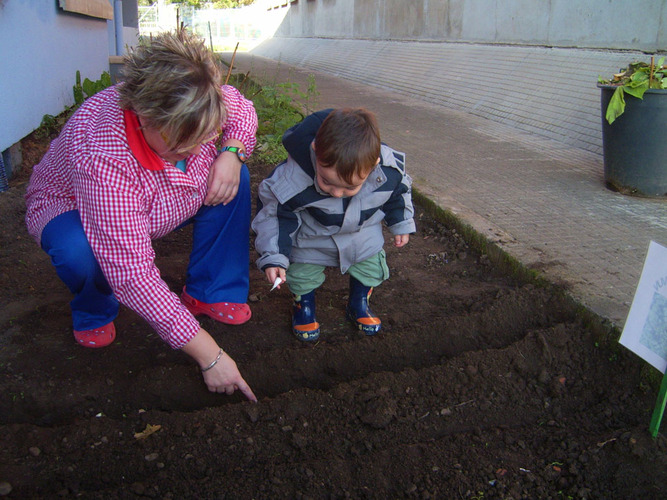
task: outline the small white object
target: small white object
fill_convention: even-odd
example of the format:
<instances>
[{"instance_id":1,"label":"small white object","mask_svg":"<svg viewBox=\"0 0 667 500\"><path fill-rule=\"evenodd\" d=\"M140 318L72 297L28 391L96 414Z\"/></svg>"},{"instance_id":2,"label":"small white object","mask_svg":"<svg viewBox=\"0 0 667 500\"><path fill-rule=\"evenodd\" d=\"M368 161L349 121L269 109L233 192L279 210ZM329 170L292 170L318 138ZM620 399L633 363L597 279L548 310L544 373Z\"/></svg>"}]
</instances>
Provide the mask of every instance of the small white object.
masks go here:
<instances>
[{"instance_id":1,"label":"small white object","mask_svg":"<svg viewBox=\"0 0 667 500\"><path fill-rule=\"evenodd\" d=\"M282 283L284 281L279 277L277 277L274 282L272 287L270 291L272 291Z\"/></svg>"}]
</instances>

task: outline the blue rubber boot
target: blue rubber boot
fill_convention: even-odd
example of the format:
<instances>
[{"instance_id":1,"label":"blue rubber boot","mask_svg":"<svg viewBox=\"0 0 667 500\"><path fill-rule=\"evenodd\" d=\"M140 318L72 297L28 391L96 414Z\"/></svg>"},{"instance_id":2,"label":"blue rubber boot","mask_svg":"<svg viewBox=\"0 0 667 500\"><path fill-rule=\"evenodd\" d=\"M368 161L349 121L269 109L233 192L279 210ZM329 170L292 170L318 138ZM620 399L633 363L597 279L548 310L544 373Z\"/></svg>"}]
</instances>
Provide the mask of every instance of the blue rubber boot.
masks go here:
<instances>
[{"instance_id":1,"label":"blue rubber boot","mask_svg":"<svg viewBox=\"0 0 667 500\"><path fill-rule=\"evenodd\" d=\"M373 288L364 285L356 279L350 276L350 291L349 298L346 310L346 316L352 322L366 335L375 335L381 330L381 320L376 316L372 312L369 308L369 301Z\"/></svg>"},{"instance_id":2,"label":"blue rubber boot","mask_svg":"<svg viewBox=\"0 0 667 500\"><path fill-rule=\"evenodd\" d=\"M318 340L320 332L320 326L315 317L315 291L313 290L307 294L301 295L294 295L294 300L292 312L292 330L299 340L306 342L313 342Z\"/></svg>"}]
</instances>

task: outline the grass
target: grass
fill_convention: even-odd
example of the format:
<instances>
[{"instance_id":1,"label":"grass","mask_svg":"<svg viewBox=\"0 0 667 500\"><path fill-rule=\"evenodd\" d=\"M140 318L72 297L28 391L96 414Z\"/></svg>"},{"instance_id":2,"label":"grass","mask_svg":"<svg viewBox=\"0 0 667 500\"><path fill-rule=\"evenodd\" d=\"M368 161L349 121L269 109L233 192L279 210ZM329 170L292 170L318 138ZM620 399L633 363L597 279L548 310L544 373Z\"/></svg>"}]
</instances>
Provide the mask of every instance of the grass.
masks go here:
<instances>
[{"instance_id":1,"label":"grass","mask_svg":"<svg viewBox=\"0 0 667 500\"><path fill-rule=\"evenodd\" d=\"M307 89L303 89L295 82L272 82L268 84L260 84L247 74L232 74L229 80L229 84L234 86L247 98L252 100L258 116L257 144L254 155L256 161L263 163L276 164L284 160L288 156L282 145L282 136L287 129L299 122L312 112L319 93L316 87L314 76L309 75Z\"/></svg>"}]
</instances>

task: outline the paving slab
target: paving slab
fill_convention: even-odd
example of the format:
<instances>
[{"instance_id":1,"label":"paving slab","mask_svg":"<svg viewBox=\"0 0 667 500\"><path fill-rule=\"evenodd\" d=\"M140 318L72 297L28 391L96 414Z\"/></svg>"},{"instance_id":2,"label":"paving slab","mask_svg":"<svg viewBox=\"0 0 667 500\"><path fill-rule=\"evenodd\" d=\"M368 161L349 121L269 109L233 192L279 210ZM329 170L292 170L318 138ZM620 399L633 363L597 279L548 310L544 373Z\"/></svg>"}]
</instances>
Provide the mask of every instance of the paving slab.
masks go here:
<instances>
[{"instance_id":1,"label":"paving slab","mask_svg":"<svg viewBox=\"0 0 667 500\"><path fill-rule=\"evenodd\" d=\"M313 76L319 93L315 108L364 106L377 114L383 141L407 154L407 169L413 179L415 189L529 268L537 270L548 280L565 286L576 301L618 328L622 328L634 296L650 240L667 247L667 200L625 196L605 188L601 155L507 125L374 86L247 53L238 53L235 57L234 69L266 83L295 82L305 89ZM224 60L231 61L231 54L223 54Z\"/></svg>"},{"instance_id":2,"label":"paving slab","mask_svg":"<svg viewBox=\"0 0 667 500\"><path fill-rule=\"evenodd\" d=\"M527 45L470 43L460 42L345 39L335 38L273 37L251 49L254 55L356 81L485 118L599 154L602 150L601 93L597 86L599 77L608 78L632 61L650 62L650 55L637 51L592 49Z\"/></svg>"}]
</instances>

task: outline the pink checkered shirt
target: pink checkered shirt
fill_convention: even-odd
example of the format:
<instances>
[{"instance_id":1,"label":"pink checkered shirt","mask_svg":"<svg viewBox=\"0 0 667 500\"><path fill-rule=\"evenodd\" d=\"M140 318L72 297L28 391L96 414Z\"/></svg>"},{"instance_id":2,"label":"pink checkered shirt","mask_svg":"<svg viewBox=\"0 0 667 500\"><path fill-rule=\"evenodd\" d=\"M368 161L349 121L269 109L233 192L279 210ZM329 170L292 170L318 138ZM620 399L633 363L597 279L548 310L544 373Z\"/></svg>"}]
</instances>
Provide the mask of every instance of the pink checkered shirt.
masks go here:
<instances>
[{"instance_id":1,"label":"pink checkered shirt","mask_svg":"<svg viewBox=\"0 0 667 500\"><path fill-rule=\"evenodd\" d=\"M178 349L188 343L199 331L199 324L162 279L154 261L155 255L151 241L167 234L198 211L206 195L208 172L218 153L213 143L203 145L199 155L188 157L186 173L166 162L163 170L151 171L141 166L128 146L123 114L115 87L111 87L88 99L67 123L39 164L34 167L26 194L28 231L39 243L42 231L48 222L57 216L71 210L79 210L85 232L100 266L119 301L142 316L171 347ZM244 98L235 87L223 86L227 115L222 140L239 139L250 155L256 143L257 118L252 102Z\"/></svg>"}]
</instances>

